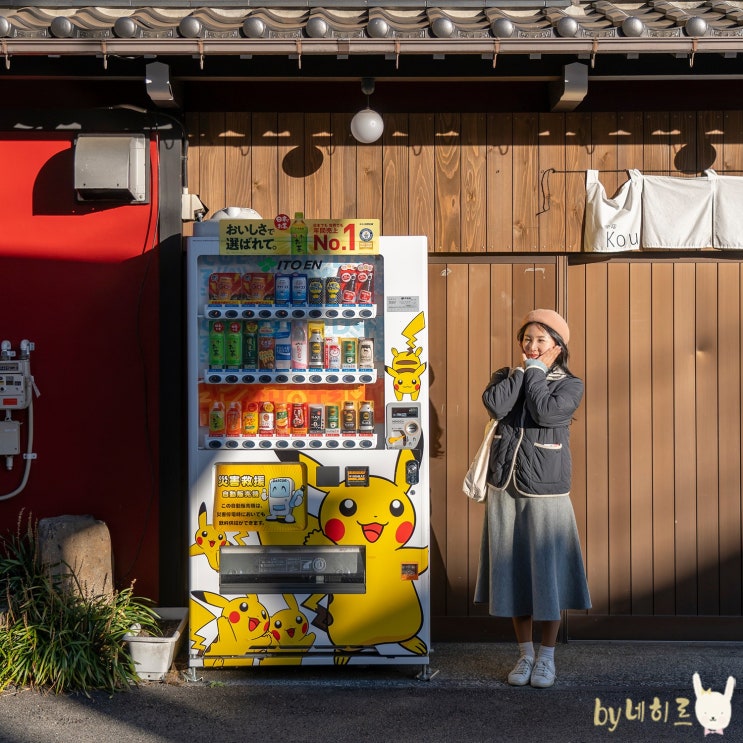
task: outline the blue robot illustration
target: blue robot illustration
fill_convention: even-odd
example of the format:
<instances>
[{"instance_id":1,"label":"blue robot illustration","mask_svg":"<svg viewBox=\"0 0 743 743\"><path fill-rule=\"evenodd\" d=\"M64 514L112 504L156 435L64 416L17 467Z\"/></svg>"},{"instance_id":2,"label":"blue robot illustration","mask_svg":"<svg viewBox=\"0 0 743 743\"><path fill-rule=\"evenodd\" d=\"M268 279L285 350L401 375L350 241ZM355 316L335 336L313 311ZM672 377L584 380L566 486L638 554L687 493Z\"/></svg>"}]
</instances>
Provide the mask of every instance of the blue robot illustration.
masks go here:
<instances>
[{"instance_id":1,"label":"blue robot illustration","mask_svg":"<svg viewBox=\"0 0 743 743\"><path fill-rule=\"evenodd\" d=\"M266 521L275 521L280 519L287 523L294 523L293 508L303 503L303 492L302 488L295 489L293 478L283 477L269 479L268 493L264 490L262 496L263 500L268 500L269 512Z\"/></svg>"}]
</instances>

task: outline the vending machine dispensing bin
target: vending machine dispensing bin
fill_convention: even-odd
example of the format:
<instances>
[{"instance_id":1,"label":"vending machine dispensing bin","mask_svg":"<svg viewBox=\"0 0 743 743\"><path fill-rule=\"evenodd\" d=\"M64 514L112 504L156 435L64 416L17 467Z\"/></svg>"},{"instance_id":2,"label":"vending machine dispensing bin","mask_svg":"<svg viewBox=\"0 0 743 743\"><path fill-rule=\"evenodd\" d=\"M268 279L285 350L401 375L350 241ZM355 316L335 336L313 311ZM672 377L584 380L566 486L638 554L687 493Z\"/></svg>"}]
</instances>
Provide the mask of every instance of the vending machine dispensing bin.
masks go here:
<instances>
[{"instance_id":1,"label":"vending machine dispensing bin","mask_svg":"<svg viewBox=\"0 0 743 743\"><path fill-rule=\"evenodd\" d=\"M223 220L197 223L188 244L188 298L190 667L364 663L428 665L430 648L428 431L427 250L423 237L379 237L375 220L302 220L302 230L291 233L287 217L270 220Z\"/></svg>"}]
</instances>

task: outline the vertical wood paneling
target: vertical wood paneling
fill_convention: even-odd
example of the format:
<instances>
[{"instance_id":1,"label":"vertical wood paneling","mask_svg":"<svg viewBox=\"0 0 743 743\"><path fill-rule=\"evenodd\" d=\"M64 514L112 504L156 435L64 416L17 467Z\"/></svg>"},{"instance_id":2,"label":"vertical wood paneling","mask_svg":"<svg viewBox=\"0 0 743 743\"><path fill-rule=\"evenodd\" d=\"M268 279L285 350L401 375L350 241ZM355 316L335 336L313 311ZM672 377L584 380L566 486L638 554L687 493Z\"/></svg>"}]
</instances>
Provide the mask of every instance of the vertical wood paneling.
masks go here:
<instances>
[{"instance_id":1,"label":"vertical wood paneling","mask_svg":"<svg viewBox=\"0 0 743 743\"><path fill-rule=\"evenodd\" d=\"M357 202L356 217L383 219L382 180L383 165L382 158L382 146L378 143L365 145L360 143L356 149L357 165ZM382 233L386 232L382 223L381 227Z\"/></svg>"},{"instance_id":2,"label":"vertical wood paneling","mask_svg":"<svg viewBox=\"0 0 743 743\"><path fill-rule=\"evenodd\" d=\"M586 535L587 531L588 487L586 472L586 410L588 402L584 392L584 397L574 417L570 432L570 437L573 471L573 480L571 488L571 498L575 513L584 560L587 554ZM566 319L571 329L570 354L570 367L574 374L585 381L586 375L586 355L585 348L587 336L586 329L586 265L577 265L569 268L567 286L567 308Z\"/></svg>"},{"instance_id":3,"label":"vertical wood paneling","mask_svg":"<svg viewBox=\"0 0 743 743\"><path fill-rule=\"evenodd\" d=\"M400 235L411 234L408 229L408 196L410 192L409 175L409 142L407 114L393 114L386 117L384 136L383 168L384 170L383 215L384 233L388 235Z\"/></svg>"},{"instance_id":4,"label":"vertical wood paneling","mask_svg":"<svg viewBox=\"0 0 743 743\"><path fill-rule=\"evenodd\" d=\"M214 212L226 205L226 169L225 146L223 135L225 128L225 114L213 112L200 115L200 130L199 147L200 151L199 168L199 184L202 201L211 207Z\"/></svg>"},{"instance_id":5,"label":"vertical wood paneling","mask_svg":"<svg viewBox=\"0 0 743 743\"><path fill-rule=\"evenodd\" d=\"M521 363L514 335L522 316L535 306L564 307L572 330L571 369L586 381L586 394L571 431L574 471L572 499L588 569L594 616L739 616L743 608L742 519L743 371L743 265L729 252L723 260L680 261L672 254L657 258L608 257L568 266L564 298L555 260L499 262L432 263L429 269L429 368L431 387L431 574L434 617L482 617L488 610L472 605L483 509L466 503L459 486L485 422L480 394L493 368ZM188 113L189 188L214 210L227 205L252 206L268 219L280 211L304 210L309 217L379 217L384 233L427 235L430 252L492 253L573 252L581 249L585 194L585 168L597 167L608 193L626 179L625 168L689 175L706 167L743 172L743 113L734 111L569 114L396 114L387 116L384 138L373 145L358 145L349 133L349 114Z\"/></svg>"},{"instance_id":6,"label":"vertical wood paneling","mask_svg":"<svg viewBox=\"0 0 743 743\"><path fill-rule=\"evenodd\" d=\"M672 428L670 415L673 408L673 299L672 264L654 264L652 272L652 442L653 563L654 597L654 614L673 614L675 609L674 520L674 460Z\"/></svg>"},{"instance_id":7,"label":"vertical wood paneling","mask_svg":"<svg viewBox=\"0 0 743 743\"><path fill-rule=\"evenodd\" d=\"M433 227L435 220L434 174L434 116L430 114L411 114L409 118L410 133L409 178L410 191L408 196L409 212L408 216L410 233L414 235L428 235L429 252L435 251L435 237Z\"/></svg>"},{"instance_id":8,"label":"vertical wood paneling","mask_svg":"<svg viewBox=\"0 0 743 743\"><path fill-rule=\"evenodd\" d=\"M304 201L302 210L307 218L327 218L335 214L331 208L331 170L332 136L330 115L323 113L313 113L306 116L304 126L304 137L302 149L304 172Z\"/></svg>"},{"instance_id":9,"label":"vertical wood paneling","mask_svg":"<svg viewBox=\"0 0 743 743\"><path fill-rule=\"evenodd\" d=\"M482 435L488 416L482 401L482 393L489 380L492 371L489 354L484 352L491 336L491 319L493 315L493 298L499 287L493 286L491 273L482 264L469 265L468 298L468 312L469 316L468 331L469 335L467 369L468 375L466 382L468 397L467 403L468 419L467 437L468 441L468 458L465 469L471 460L482 439ZM468 554L468 596L473 597L478 567L480 538L485 510L482 504L468 503L467 544L469 545ZM481 613L486 613L485 607L481 607ZM489 312L482 311L489 307Z\"/></svg>"},{"instance_id":10,"label":"vertical wood paneling","mask_svg":"<svg viewBox=\"0 0 743 743\"><path fill-rule=\"evenodd\" d=\"M461 248L461 203L460 199L461 177L461 131L460 116L456 114L436 114L435 119L435 145L434 156L435 160L434 191L435 224L433 250L437 252L459 252Z\"/></svg>"},{"instance_id":11,"label":"vertical wood paneling","mask_svg":"<svg viewBox=\"0 0 743 743\"><path fill-rule=\"evenodd\" d=\"M621 183L624 179L618 171L617 128L617 114L613 112L601 112L592 114L592 125L591 123L593 148L591 159L591 167L600 171L600 177L605 187L607 195L613 196Z\"/></svg>"},{"instance_id":12,"label":"vertical wood paneling","mask_svg":"<svg viewBox=\"0 0 743 743\"><path fill-rule=\"evenodd\" d=\"M250 115L245 113L229 113L225 113L225 130L224 134L226 179L225 192L225 203L219 206L214 205L215 210L224 206L237 206L248 207L252 206L251 189L252 174L251 125Z\"/></svg>"},{"instance_id":13,"label":"vertical wood paneling","mask_svg":"<svg viewBox=\"0 0 743 743\"><path fill-rule=\"evenodd\" d=\"M591 136L591 119L589 114L566 114L565 140L566 144L565 169L566 167L565 181L566 227L565 248L567 252L580 252L583 240L583 226L585 210L585 169L590 168Z\"/></svg>"},{"instance_id":14,"label":"vertical wood paneling","mask_svg":"<svg viewBox=\"0 0 743 743\"><path fill-rule=\"evenodd\" d=\"M719 451L719 556L720 614L725 615L738 615L741 611L742 570L741 557L741 401L740 389L741 369L740 307L741 303L740 278L740 267L735 264L720 263L718 271L718 350L724 361L718 365L719 393L718 397L719 423L718 431Z\"/></svg>"},{"instance_id":15,"label":"vertical wood paneling","mask_svg":"<svg viewBox=\"0 0 743 743\"><path fill-rule=\"evenodd\" d=\"M252 207L265 218L269 219L278 214L278 157L276 139L276 135L278 127L277 115L270 113L257 113L253 115L252 138L253 166Z\"/></svg>"},{"instance_id":16,"label":"vertical wood paneling","mask_svg":"<svg viewBox=\"0 0 743 743\"><path fill-rule=\"evenodd\" d=\"M482 114L462 116L461 127L462 150L461 163L461 186L460 190L461 208L461 252L485 252L487 243L486 216L487 171L486 164L486 116Z\"/></svg>"},{"instance_id":17,"label":"vertical wood paneling","mask_svg":"<svg viewBox=\"0 0 743 743\"><path fill-rule=\"evenodd\" d=\"M539 136L538 145L540 185L538 211L538 223L540 252L563 252L565 243L565 119L563 114L539 114Z\"/></svg>"},{"instance_id":18,"label":"vertical wood paneling","mask_svg":"<svg viewBox=\"0 0 743 743\"><path fill-rule=\"evenodd\" d=\"M675 493L675 556L678 587L676 599L676 611L680 614L695 614L697 610L697 559L696 550L689 547L696 542L696 446L697 436L695 391L696 385L695 298L695 265L691 263L681 263L674 266L673 387L673 421L675 457L674 487Z\"/></svg>"},{"instance_id":19,"label":"vertical wood paneling","mask_svg":"<svg viewBox=\"0 0 743 743\"><path fill-rule=\"evenodd\" d=\"M514 227L514 250L524 252L537 252L539 248L539 237L537 221L539 184L538 171L538 115L527 113L514 114L513 138L514 142L513 173L514 207L513 221Z\"/></svg>"},{"instance_id":20,"label":"vertical wood paneling","mask_svg":"<svg viewBox=\"0 0 743 743\"><path fill-rule=\"evenodd\" d=\"M295 212L305 210L305 158L304 115L299 113L279 113L277 123L276 141L277 161L277 206L275 211L267 216L272 216L278 213L284 213L293 217Z\"/></svg>"},{"instance_id":21,"label":"vertical wood paneling","mask_svg":"<svg viewBox=\"0 0 743 743\"><path fill-rule=\"evenodd\" d=\"M331 119L332 132L330 154L331 159L330 214L322 216L345 218L356 218L357 200L357 165L355 141L350 132L350 121L352 117L347 114L332 114Z\"/></svg>"},{"instance_id":22,"label":"vertical wood paneling","mask_svg":"<svg viewBox=\"0 0 743 743\"><path fill-rule=\"evenodd\" d=\"M605 263L589 265L586 272L585 335L585 358L586 414L585 418L586 436L586 478L588 490L587 505L587 541L586 568L594 612L605 614L609 611L609 533L607 422L608 397L607 380L608 331L607 318L607 267Z\"/></svg>"},{"instance_id":23,"label":"vertical wood paneling","mask_svg":"<svg viewBox=\"0 0 743 743\"><path fill-rule=\"evenodd\" d=\"M430 444L431 534L436 536L430 542L431 611L433 616L444 617L447 612L446 546L449 540L447 517L448 512L447 465L448 461L447 440L448 425L447 418L447 389L448 385L447 364L447 268L441 264L429 264L428 293L429 297L428 320L429 360L429 407L430 419L429 440Z\"/></svg>"},{"instance_id":24,"label":"vertical wood paneling","mask_svg":"<svg viewBox=\"0 0 743 743\"><path fill-rule=\"evenodd\" d=\"M632 614L648 615L653 613L653 578L652 447L652 388L651 381L653 333L651 307L651 264L639 263L630 265L630 380L631 390L629 423L631 427L630 448L631 471L629 476L630 490L632 545Z\"/></svg>"},{"instance_id":25,"label":"vertical wood paneling","mask_svg":"<svg viewBox=\"0 0 743 743\"><path fill-rule=\"evenodd\" d=\"M447 269L447 305L446 309L447 349L446 359L448 384L446 391L447 408L446 425L452 435L447 436L447 530L446 563L448 587L447 612L456 616L467 616L472 599L469 578L468 550L463 547L468 544L468 512L461 489L462 478L470 462L468 438L465 434L469 415L469 392L466 382L469 376L467 365L469 358L469 271L466 264L448 264Z\"/></svg>"},{"instance_id":26,"label":"vertical wood paneling","mask_svg":"<svg viewBox=\"0 0 743 743\"><path fill-rule=\"evenodd\" d=\"M487 139L488 143L487 154L487 245L489 251L500 252L512 252L514 232L513 227L513 118L511 114L487 114Z\"/></svg>"},{"instance_id":27,"label":"vertical wood paneling","mask_svg":"<svg viewBox=\"0 0 743 743\"><path fill-rule=\"evenodd\" d=\"M627 475L630 470L630 437L629 415L630 385L629 362L630 358L629 339L630 333L629 314L629 264L623 263L609 266L607 308L608 338L606 363L607 367L607 429L609 576L609 606L611 614L631 614L631 514Z\"/></svg>"},{"instance_id":28,"label":"vertical wood paneling","mask_svg":"<svg viewBox=\"0 0 743 743\"><path fill-rule=\"evenodd\" d=\"M717 268L714 263L701 263L697 265L696 324L697 362L696 372L697 430L697 551L700 578L698 590L699 600L699 611L704 614L719 614L719 500L718 437L718 380L717 315L718 303Z\"/></svg>"}]
</instances>

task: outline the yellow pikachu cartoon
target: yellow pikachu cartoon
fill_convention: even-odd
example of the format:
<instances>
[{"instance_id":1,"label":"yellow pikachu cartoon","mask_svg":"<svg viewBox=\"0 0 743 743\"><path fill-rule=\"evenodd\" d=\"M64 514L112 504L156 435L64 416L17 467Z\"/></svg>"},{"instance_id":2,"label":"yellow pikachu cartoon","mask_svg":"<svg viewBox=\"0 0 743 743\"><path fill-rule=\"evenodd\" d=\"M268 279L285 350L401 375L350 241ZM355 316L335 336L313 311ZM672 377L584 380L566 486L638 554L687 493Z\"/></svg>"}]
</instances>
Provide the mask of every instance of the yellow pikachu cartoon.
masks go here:
<instances>
[{"instance_id":1,"label":"yellow pikachu cartoon","mask_svg":"<svg viewBox=\"0 0 743 743\"><path fill-rule=\"evenodd\" d=\"M423 613L414 580L428 568L428 548L406 546L415 529L416 517L405 476L406 464L415 457L409 449L401 450L396 463L394 480L372 475L367 488L349 487L344 483L326 489L316 485L317 462L300 454L308 469L308 482L325 494L319 509L320 530L309 534L306 544L364 545L366 553L366 592L362 594L335 594L328 598L327 634L336 649L334 663L347 664L351 653L386 643L397 643L415 655L425 655L428 647L418 635L423 623ZM318 605L324 595L316 593L302 604L318 614L317 622L323 619L324 607Z\"/></svg>"},{"instance_id":2,"label":"yellow pikachu cartoon","mask_svg":"<svg viewBox=\"0 0 743 743\"><path fill-rule=\"evenodd\" d=\"M284 593L283 597L287 605L286 609L281 609L271 616L269 633L271 637L271 646L267 649L270 654L276 653L276 656L269 655L261 660L261 665L301 665L302 657L313 644L316 637L314 633L309 632L309 620L300 610L294 595Z\"/></svg>"}]
</instances>

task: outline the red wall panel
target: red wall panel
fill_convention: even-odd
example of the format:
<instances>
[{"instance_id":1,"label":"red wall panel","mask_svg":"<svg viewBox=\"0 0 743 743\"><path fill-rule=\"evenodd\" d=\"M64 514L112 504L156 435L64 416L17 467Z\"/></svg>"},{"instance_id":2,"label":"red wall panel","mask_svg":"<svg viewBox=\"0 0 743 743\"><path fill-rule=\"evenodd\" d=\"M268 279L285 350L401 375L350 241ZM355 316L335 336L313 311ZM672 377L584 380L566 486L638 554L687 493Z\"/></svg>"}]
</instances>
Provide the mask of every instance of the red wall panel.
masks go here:
<instances>
[{"instance_id":1,"label":"red wall panel","mask_svg":"<svg viewBox=\"0 0 743 743\"><path fill-rule=\"evenodd\" d=\"M34 453L28 485L18 496L0 501L0 529L14 528L20 513L35 519L66 514L90 514L106 523L111 533L117 588L125 587L136 578L135 594L158 598L158 517L157 468L159 425L157 410L158 362L157 148L154 140L150 147L150 204L77 203L73 187L73 133L0 134L0 161L4 164L0 195L3 211L0 230L0 339L10 339L15 350L23 337L37 344L31 356L32 372L41 395L34 400ZM10 472L0 460L0 497L19 486L25 462L17 456ZM25 449L29 412L14 412L13 419L22 421L21 446Z\"/></svg>"}]
</instances>

